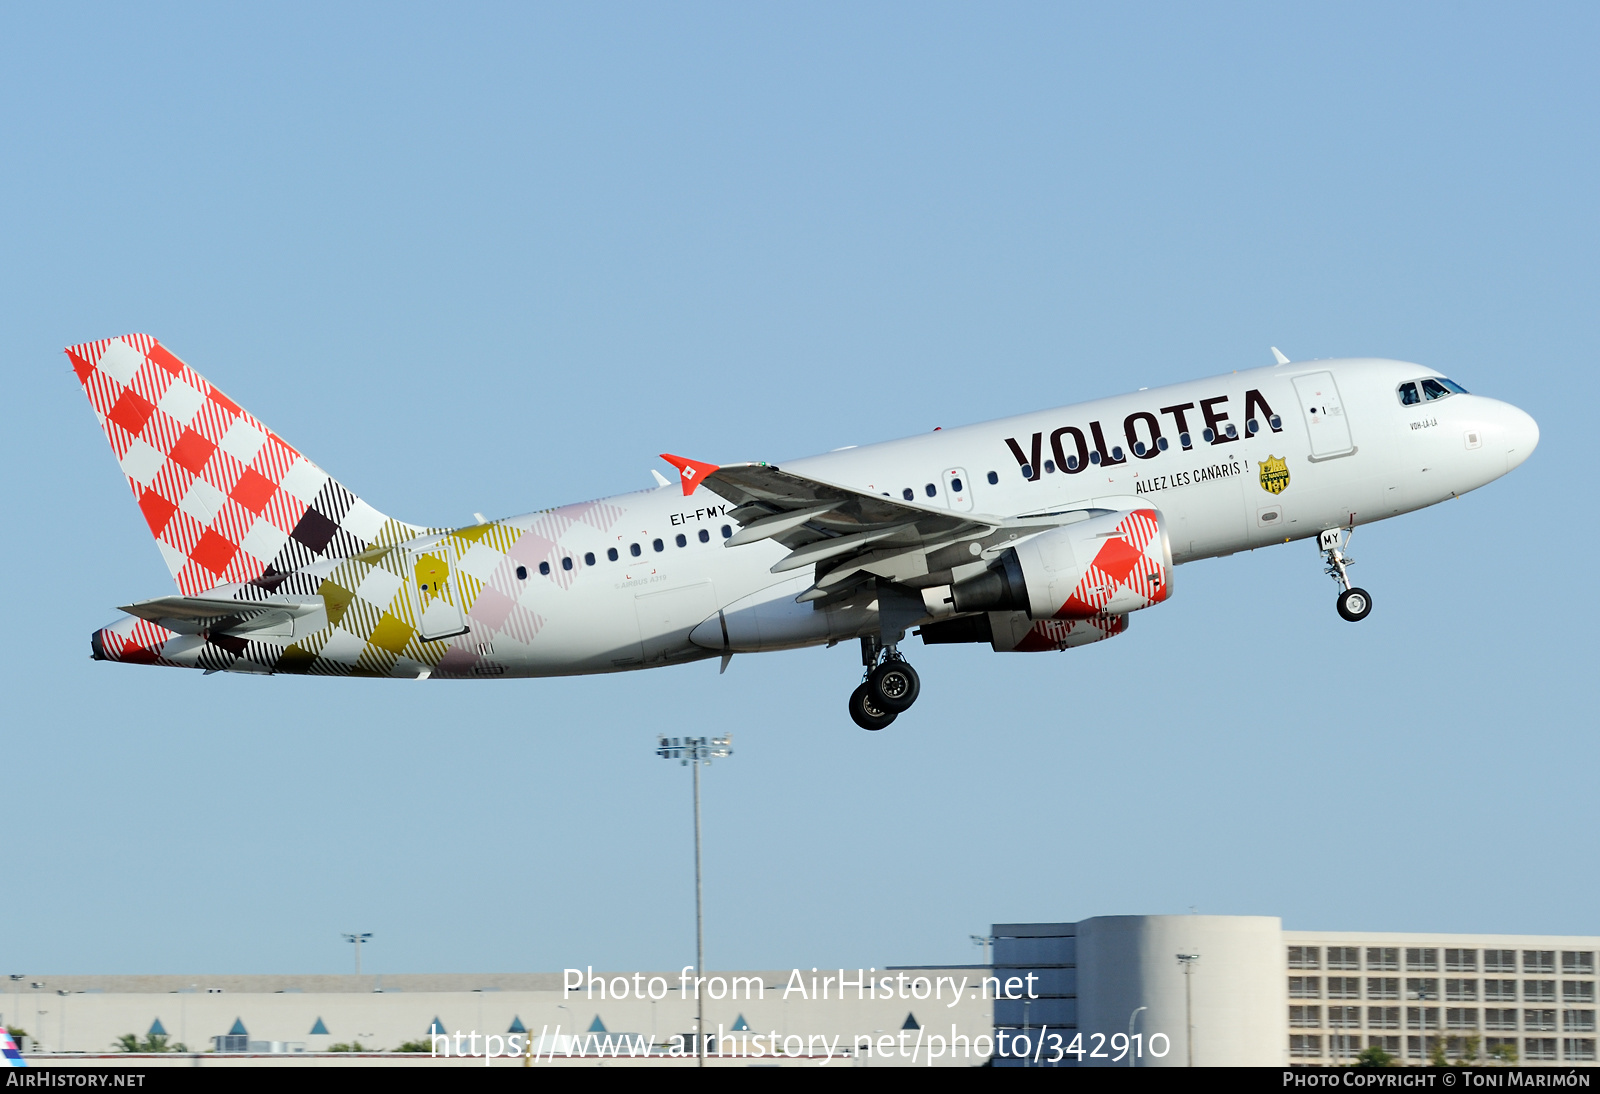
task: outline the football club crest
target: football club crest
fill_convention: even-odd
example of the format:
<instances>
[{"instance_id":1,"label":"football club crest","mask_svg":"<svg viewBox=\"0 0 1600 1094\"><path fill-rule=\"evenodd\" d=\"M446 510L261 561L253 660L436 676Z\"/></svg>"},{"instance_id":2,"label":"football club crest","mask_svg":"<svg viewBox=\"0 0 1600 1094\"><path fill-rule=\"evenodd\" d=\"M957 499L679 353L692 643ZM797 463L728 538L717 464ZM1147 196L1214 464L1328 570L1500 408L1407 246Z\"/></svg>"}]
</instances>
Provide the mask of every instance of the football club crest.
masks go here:
<instances>
[{"instance_id":1,"label":"football club crest","mask_svg":"<svg viewBox=\"0 0 1600 1094\"><path fill-rule=\"evenodd\" d=\"M1267 459L1259 463L1259 479L1261 487L1266 491L1273 494L1281 494L1290 483L1290 473L1285 459L1269 455Z\"/></svg>"}]
</instances>

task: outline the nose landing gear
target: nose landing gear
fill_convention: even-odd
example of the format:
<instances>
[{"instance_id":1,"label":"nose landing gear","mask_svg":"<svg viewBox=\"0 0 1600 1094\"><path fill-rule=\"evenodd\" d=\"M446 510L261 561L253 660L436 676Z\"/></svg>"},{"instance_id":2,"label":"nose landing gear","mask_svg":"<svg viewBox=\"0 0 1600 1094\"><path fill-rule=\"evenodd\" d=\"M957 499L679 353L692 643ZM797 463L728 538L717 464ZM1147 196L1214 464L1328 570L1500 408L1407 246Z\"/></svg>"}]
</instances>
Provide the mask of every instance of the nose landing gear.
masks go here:
<instances>
[{"instance_id":1,"label":"nose landing gear","mask_svg":"<svg viewBox=\"0 0 1600 1094\"><path fill-rule=\"evenodd\" d=\"M1325 558L1327 574L1342 585L1343 589L1337 599L1336 606L1340 617L1349 622L1359 622L1370 614L1372 607L1371 596L1366 590L1351 586L1346 569L1355 562L1343 553L1343 548L1347 545L1353 529L1334 529L1323 530L1319 535L1318 546Z\"/></svg>"},{"instance_id":2,"label":"nose landing gear","mask_svg":"<svg viewBox=\"0 0 1600 1094\"><path fill-rule=\"evenodd\" d=\"M920 694L920 680L918 674L900 655L896 644L885 645L874 638L862 638L863 663L866 668L865 680L850 696L849 708L853 720L864 729L879 730L892 723L899 714L910 708Z\"/></svg>"}]
</instances>

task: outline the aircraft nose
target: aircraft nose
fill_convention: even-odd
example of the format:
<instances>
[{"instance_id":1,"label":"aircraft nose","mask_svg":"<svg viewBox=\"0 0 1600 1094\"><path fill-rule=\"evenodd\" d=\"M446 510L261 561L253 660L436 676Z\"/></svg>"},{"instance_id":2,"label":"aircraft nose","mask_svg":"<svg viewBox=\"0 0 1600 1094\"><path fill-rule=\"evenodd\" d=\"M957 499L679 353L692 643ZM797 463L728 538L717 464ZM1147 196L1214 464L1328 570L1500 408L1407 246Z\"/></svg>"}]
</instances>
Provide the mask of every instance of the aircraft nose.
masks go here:
<instances>
[{"instance_id":1,"label":"aircraft nose","mask_svg":"<svg viewBox=\"0 0 1600 1094\"><path fill-rule=\"evenodd\" d=\"M1503 435L1507 452L1507 472L1522 464L1532 453L1540 440L1540 432L1536 421L1522 409L1504 403L1501 413Z\"/></svg>"}]
</instances>

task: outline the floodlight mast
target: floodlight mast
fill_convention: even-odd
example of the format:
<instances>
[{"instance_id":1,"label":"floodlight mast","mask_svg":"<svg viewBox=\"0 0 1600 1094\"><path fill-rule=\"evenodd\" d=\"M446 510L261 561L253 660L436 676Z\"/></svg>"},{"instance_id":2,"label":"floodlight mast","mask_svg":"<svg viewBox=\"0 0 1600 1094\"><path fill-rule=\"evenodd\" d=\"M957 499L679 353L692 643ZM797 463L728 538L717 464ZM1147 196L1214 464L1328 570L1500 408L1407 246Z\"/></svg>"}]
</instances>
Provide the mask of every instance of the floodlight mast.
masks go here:
<instances>
[{"instance_id":1,"label":"floodlight mast","mask_svg":"<svg viewBox=\"0 0 1600 1094\"><path fill-rule=\"evenodd\" d=\"M702 846L700 796L700 766L718 758L726 758L732 755L731 734L718 737L658 737L657 755L665 759L676 759L693 770L694 840L696 927L697 1066L704 1067L706 1055L703 985L699 981L704 976L703 929Z\"/></svg>"},{"instance_id":2,"label":"floodlight mast","mask_svg":"<svg viewBox=\"0 0 1600 1094\"><path fill-rule=\"evenodd\" d=\"M353 943L355 947L355 972L356 976L361 976L361 946L363 942L373 937L372 932L361 932L359 933L342 933L342 937L348 942Z\"/></svg>"},{"instance_id":3,"label":"floodlight mast","mask_svg":"<svg viewBox=\"0 0 1600 1094\"><path fill-rule=\"evenodd\" d=\"M1180 953L1175 956L1182 967L1185 980L1187 1067L1194 1067L1192 1006L1192 972L1200 957L1198 953Z\"/></svg>"}]
</instances>

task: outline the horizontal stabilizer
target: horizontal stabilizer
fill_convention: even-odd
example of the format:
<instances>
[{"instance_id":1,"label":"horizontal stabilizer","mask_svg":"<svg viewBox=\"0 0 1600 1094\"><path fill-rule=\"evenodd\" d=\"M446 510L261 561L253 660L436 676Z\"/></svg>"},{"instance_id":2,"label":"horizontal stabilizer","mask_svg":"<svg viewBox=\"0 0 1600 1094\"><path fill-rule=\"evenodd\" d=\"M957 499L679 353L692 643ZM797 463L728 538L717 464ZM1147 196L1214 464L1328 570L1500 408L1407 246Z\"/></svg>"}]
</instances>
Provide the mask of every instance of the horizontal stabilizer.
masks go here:
<instances>
[{"instance_id":1,"label":"horizontal stabilizer","mask_svg":"<svg viewBox=\"0 0 1600 1094\"><path fill-rule=\"evenodd\" d=\"M121 607L127 614L150 621L178 634L225 634L261 640L291 641L326 625L326 612L323 598L278 598L263 602L238 601L217 598L170 596L152 599Z\"/></svg>"}]
</instances>

